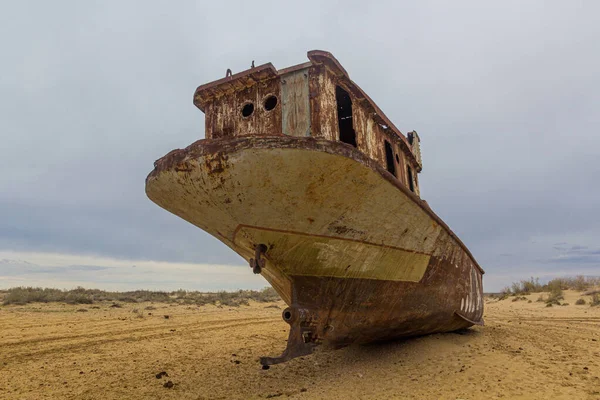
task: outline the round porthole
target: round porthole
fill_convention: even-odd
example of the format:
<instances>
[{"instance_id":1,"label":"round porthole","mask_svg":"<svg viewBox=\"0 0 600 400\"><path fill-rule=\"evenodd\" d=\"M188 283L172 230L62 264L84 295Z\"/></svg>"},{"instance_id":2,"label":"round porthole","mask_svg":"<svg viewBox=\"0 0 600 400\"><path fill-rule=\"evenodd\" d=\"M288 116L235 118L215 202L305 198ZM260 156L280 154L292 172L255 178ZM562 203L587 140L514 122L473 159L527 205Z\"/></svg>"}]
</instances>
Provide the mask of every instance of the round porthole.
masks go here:
<instances>
[{"instance_id":1,"label":"round porthole","mask_svg":"<svg viewBox=\"0 0 600 400\"><path fill-rule=\"evenodd\" d=\"M277 105L278 101L277 97L273 95L267 97L264 102L263 104L264 108L266 111L270 111L274 109Z\"/></svg>"},{"instance_id":2,"label":"round porthole","mask_svg":"<svg viewBox=\"0 0 600 400\"><path fill-rule=\"evenodd\" d=\"M251 116L254 110L254 106L253 103L248 103L244 105L242 109L242 115L243 117L247 117Z\"/></svg>"}]
</instances>

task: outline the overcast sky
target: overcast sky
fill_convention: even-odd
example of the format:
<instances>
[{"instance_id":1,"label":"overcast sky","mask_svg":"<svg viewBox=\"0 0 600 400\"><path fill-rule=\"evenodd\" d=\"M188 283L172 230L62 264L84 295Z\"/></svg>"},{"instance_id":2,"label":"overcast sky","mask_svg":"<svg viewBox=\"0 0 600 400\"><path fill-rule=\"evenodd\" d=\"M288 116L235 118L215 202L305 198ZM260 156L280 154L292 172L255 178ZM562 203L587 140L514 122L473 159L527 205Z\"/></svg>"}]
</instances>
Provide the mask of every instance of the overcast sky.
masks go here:
<instances>
[{"instance_id":1,"label":"overcast sky","mask_svg":"<svg viewBox=\"0 0 600 400\"><path fill-rule=\"evenodd\" d=\"M423 171L420 177L421 195L462 239L485 270L485 290L498 290L518 278L584 274L600 275L600 24L600 3L592 1L483 1L293 2L168 2L148 1L103 1L3 2L0 13L0 287L28 284L59 287L146 288L227 289L264 286L267 282L243 269L244 261L216 239L154 205L144 194L144 181L156 158L204 137L204 115L191 104L196 86L223 77L227 68L237 72L268 61L281 68L307 61L306 50L320 49L332 52L356 81L403 132L417 130L422 139Z\"/></svg>"}]
</instances>

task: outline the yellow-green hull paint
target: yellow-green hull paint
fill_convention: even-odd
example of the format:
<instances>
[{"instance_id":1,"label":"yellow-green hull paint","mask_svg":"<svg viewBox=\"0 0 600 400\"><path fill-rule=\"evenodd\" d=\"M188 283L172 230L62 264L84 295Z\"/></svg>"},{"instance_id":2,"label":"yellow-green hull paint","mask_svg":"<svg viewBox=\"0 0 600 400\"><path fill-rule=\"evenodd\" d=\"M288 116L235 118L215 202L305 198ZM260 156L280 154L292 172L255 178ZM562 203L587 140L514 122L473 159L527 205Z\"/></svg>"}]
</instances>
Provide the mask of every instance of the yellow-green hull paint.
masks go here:
<instances>
[{"instance_id":1,"label":"yellow-green hull paint","mask_svg":"<svg viewBox=\"0 0 600 400\"><path fill-rule=\"evenodd\" d=\"M318 236L295 232L278 231L256 227L242 227L235 233L257 243L265 243L269 249L267 257L270 264L279 266L282 272L287 275L347 278L355 278L398 281L408 281L417 282L423 277L431 256L424 254L393 247L359 241L326 236Z\"/></svg>"}]
</instances>

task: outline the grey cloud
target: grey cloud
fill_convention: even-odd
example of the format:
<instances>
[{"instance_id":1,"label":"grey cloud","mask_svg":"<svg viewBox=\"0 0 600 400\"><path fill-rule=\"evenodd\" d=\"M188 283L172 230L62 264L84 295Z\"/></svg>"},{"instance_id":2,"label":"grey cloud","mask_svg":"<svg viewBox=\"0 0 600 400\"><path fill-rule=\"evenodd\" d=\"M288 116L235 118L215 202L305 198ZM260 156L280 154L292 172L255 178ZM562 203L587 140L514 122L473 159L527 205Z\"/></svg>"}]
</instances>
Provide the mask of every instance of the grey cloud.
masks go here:
<instances>
[{"instance_id":1,"label":"grey cloud","mask_svg":"<svg viewBox=\"0 0 600 400\"><path fill-rule=\"evenodd\" d=\"M584 246L574 245L575 246L571 246L571 249L570 247L569 252L580 252L588 249L588 246Z\"/></svg>"},{"instance_id":2,"label":"grey cloud","mask_svg":"<svg viewBox=\"0 0 600 400\"><path fill-rule=\"evenodd\" d=\"M541 1L491 3L426 1L417 3L381 2L366 7L360 2L280 4L178 2L167 6L160 2L97 3L57 2L30 5L18 1L4 7L0 20L1 69L0 132L2 155L0 162L0 249L71 252L129 258L195 262L242 263L242 259L214 238L152 204L144 195L144 180L156 158L203 137L203 115L190 103L195 86L222 77L228 67L237 73L251 63L272 61L278 69L305 61L305 51L318 47L333 52L355 80L404 132L415 128L422 138L424 170L420 180L423 197L470 248L489 276L555 266L547 261L569 243L592 247L600 235L600 188L595 183L600 172L598 127L600 123L600 55L596 50L600 32L596 19L600 5L591 1L576 7L565 3ZM586 258L565 260L575 269L589 265Z\"/></svg>"},{"instance_id":3,"label":"grey cloud","mask_svg":"<svg viewBox=\"0 0 600 400\"><path fill-rule=\"evenodd\" d=\"M567 255L560 257L550 258L552 259L541 260L542 262L552 264L568 264L572 265L585 264L596 264L600 269L600 251L595 253L578 255Z\"/></svg>"},{"instance_id":4,"label":"grey cloud","mask_svg":"<svg viewBox=\"0 0 600 400\"><path fill-rule=\"evenodd\" d=\"M22 260L14 260L4 259L0 261L0 276L17 276L42 274L69 275L70 273L87 272L107 271L110 267L105 266L83 265L52 266L51 267L39 265Z\"/></svg>"}]
</instances>

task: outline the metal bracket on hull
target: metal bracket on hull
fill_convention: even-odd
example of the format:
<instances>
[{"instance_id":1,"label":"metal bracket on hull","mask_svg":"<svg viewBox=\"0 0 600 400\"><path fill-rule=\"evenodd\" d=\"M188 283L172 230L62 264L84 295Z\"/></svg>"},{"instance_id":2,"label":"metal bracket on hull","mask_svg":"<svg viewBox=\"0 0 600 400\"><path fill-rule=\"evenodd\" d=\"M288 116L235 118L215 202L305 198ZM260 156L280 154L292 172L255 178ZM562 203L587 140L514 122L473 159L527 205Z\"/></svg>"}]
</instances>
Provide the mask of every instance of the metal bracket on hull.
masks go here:
<instances>
[{"instance_id":1,"label":"metal bracket on hull","mask_svg":"<svg viewBox=\"0 0 600 400\"><path fill-rule=\"evenodd\" d=\"M263 244L258 244L255 248L255 258L250 258L249 264L255 274L260 274L265 265L266 261L262 256L267 250L267 246Z\"/></svg>"},{"instance_id":2,"label":"metal bracket on hull","mask_svg":"<svg viewBox=\"0 0 600 400\"><path fill-rule=\"evenodd\" d=\"M285 362L297 357L311 354L317 344L316 338L314 334L314 328L312 324L314 317L307 309L300 309L292 307L284 310L282 314L283 318L290 326L290 331L286 348L280 357L261 357L260 362L263 368L276 364Z\"/></svg>"}]
</instances>

